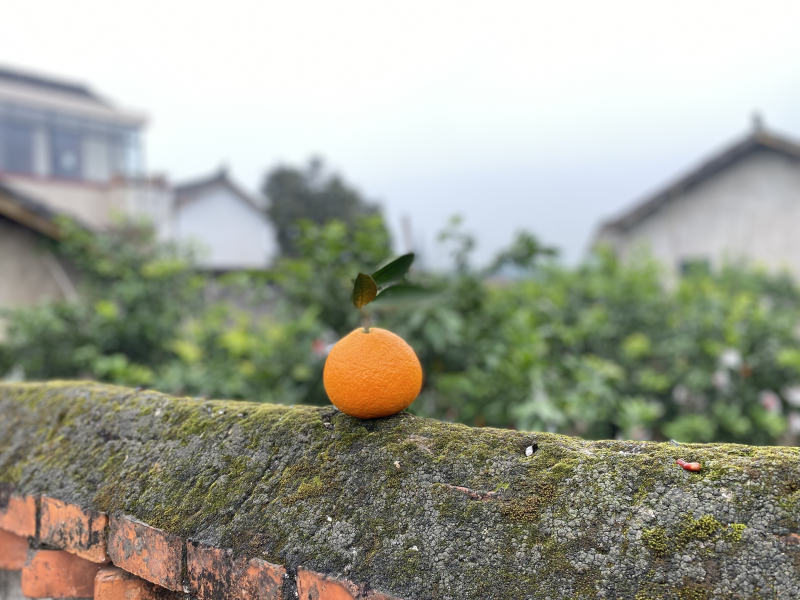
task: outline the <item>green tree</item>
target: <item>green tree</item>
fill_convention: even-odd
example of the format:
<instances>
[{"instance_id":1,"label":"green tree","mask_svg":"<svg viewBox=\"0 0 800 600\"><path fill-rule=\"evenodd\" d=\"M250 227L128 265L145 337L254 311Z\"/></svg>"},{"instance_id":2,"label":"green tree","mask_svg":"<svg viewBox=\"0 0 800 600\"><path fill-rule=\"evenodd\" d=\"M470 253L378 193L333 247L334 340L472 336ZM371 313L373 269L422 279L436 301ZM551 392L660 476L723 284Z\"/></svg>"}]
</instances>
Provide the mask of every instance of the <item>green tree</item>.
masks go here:
<instances>
[{"instance_id":1,"label":"green tree","mask_svg":"<svg viewBox=\"0 0 800 600\"><path fill-rule=\"evenodd\" d=\"M378 205L365 199L362 194L340 176L327 170L322 159L313 157L304 168L277 166L268 173L263 184L262 191L268 202L267 214L277 230L277 239L283 256L300 256L302 251L298 244L301 233L299 221L305 220L320 225L335 219L344 223L348 232L357 229L356 222L360 217L379 215L380 211Z\"/></svg>"}]
</instances>

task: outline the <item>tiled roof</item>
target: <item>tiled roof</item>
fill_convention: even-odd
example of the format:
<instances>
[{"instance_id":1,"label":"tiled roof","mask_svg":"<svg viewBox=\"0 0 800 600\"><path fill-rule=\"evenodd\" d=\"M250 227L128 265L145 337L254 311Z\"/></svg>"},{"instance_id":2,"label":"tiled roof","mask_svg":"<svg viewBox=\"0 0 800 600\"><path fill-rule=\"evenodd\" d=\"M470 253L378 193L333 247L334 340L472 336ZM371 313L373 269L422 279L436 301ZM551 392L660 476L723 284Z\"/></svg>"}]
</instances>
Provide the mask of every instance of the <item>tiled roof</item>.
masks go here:
<instances>
[{"instance_id":1,"label":"tiled roof","mask_svg":"<svg viewBox=\"0 0 800 600\"><path fill-rule=\"evenodd\" d=\"M106 104L106 102L100 98L84 84L62 80L5 67L0 67L0 81L4 81L17 84L21 84L47 90L75 96L94 101L101 104Z\"/></svg>"},{"instance_id":2,"label":"tiled roof","mask_svg":"<svg viewBox=\"0 0 800 600\"><path fill-rule=\"evenodd\" d=\"M616 218L605 222L602 226L600 235L607 232L620 232L632 227L673 199L679 197L691 188L727 167L740 158L758 149L768 149L800 160L800 145L785 138L757 127L748 136L702 163L663 189L639 202Z\"/></svg>"},{"instance_id":3,"label":"tiled roof","mask_svg":"<svg viewBox=\"0 0 800 600\"><path fill-rule=\"evenodd\" d=\"M174 187L175 197L175 206L179 208L191 202L198 197L200 193L217 186L226 187L243 201L259 212L262 210L259 206L255 199L233 182L230 178L225 168L220 168L217 172L211 175L181 184Z\"/></svg>"}]
</instances>

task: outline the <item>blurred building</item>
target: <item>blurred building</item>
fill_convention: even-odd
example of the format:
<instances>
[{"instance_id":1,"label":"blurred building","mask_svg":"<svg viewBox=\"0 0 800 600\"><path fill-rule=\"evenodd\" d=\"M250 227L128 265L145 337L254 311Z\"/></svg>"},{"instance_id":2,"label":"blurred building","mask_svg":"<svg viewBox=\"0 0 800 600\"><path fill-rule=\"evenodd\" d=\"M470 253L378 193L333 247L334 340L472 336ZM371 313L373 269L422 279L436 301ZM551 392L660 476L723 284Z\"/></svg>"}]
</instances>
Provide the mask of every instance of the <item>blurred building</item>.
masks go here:
<instances>
[{"instance_id":1,"label":"blurred building","mask_svg":"<svg viewBox=\"0 0 800 600\"><path fill-rule=\"evenodd\" d=\"M608 243L623 259L645 248L657 259L678 274L694 269L714 269L723 264L743 262L765 266L773 270L787 270L800 279L800 244L797 240L800 223L800 145L782 136L764 129L759 118L755 118L753 128L745 138L720 151L658 192L638 203L618 217L603 224L595 239L595 244Z\"/></svg>"},{"instance_id":2,"label":"blurred building","mask_svg":"<svg viewBox=\"0 0 800 600\"><path fill-rule=\"evenodd\" d=\"M108 226L114 213L129 214L157 209L163 205L162 190L143 179L142 154L140 138L145 119L142 114L116 107L81 84L0 67L0 180L4 185L49 207L75 217L92 227Z\"/></svg>"},{"instance_id":3,"label":"blurred building","mask_svg":"<svg viewBox=\"0 0 800 600\"><path fill-rule=\"evenodd\" d=\"M215 271L226 271L264 268L269 260L279 252L274 231L263 210L258 203L230 179L226 169L222 168L210 176L175 186L170 219L170 235L175 239L198 242L201 246L201 263L204 268Z\"/></svg>"},{"instance_id":4,"label":"blurred building","mask_svg":"<svg viewBox=\"0 0 800 600\"><path fill-rule=\"evenodd\" d=\"M25 219L18 221L8 215L19 213L19 206L34 207L49 220L60 214L74 218L89 229L100 230L111 225L117 216L146 217L152 220L163 239L192 240L203 249L200 266L214 271L267 267L275 251L274 235L263 212L224 172L202 181L173 187L164 178L148 177L144 165L141 137L146 120L143 114L116 106L83 84L0 66L0 226L6 244L10 243L9 231L27 227ZM6 290L0 298L0 306L23 303L24 298L38 297L36 293L10 293L10 289L20 290L28 284L19 279L20 273L34 273L20 267L37 245L27 243L10 253L4 244L0 260L0 286ZM27 228L37 236L46 234Z\"/></svg>"}]
</instances>

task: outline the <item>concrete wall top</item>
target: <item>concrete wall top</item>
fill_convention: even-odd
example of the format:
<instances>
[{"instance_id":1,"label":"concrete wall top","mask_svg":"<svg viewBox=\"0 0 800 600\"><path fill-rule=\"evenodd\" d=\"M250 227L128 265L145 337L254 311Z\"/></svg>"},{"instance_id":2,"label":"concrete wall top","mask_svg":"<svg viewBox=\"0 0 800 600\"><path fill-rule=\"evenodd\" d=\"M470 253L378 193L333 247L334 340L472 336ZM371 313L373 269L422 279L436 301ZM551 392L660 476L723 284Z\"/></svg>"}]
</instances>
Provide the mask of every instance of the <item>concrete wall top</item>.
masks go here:
<instances>
[{"instance_id":1,"label":"concrete wall top","mask_svg":"<svg viewBox=\"0 0 800 600\"><path fill-rule=\"evenodd\" d=\"M294 575L299 590L311 573L348 580L352 597L416 599L633 598L800 598L800 461L797 448L764 448L722 444L700 445L612 441L590 442L558 435L473 428L418 418L408 414L368 421L348 417L334 409L189 399L90 383L57 382L46 384L0 384L0 481L13 486L16 494L55 499L52 510L75 512L71 505L108 517L112 535L142 543L157 535L165 553L185 562L199 552L203 560L264 561ZM164 586L175 590L188 575L185 566L166 573ZM114 560L131 549L109 542L108 552ZM700 472L684 470L676 459L701 463Z\"/></svg>"}]
</instances>

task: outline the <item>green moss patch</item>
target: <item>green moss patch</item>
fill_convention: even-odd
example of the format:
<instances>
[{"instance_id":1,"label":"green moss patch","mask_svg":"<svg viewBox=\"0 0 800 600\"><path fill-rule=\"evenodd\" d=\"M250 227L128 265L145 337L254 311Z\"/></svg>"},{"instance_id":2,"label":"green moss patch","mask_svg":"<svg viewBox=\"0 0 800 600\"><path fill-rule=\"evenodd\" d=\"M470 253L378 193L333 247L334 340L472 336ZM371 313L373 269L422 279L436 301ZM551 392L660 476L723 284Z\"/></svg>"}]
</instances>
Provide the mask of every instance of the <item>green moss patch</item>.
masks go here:
<instances>
[{"instance_id":1,"label":"green moss patch","mask_svg":"<svg viewBox=\"0 0 800 600\"><path fill-rule=\"evenodd\" d=\"M44 384L0 384L0 482L13 483L22 492L46 494L93 509L126 514L180 536L294 567L300 566L351 579L403 599L653 597L690 598L729 581L728 596L753 597L754 591L736 575L736 564L748 564L775 590L800 588L799 572L775 570L791 562L794 550L780 546L798 522L798 450L791 448L757 448L725 444L687 445L610 441L592 442L551 434L473 428L418 418L408 414L367 421L351 418L330 407L281 406L182 398L91 383L55 382ZM703 464L701 473L688 473L675 464L677 457ZM676 565L689 565L679 579L674 576ZM535 443L538 451L527 457L524 449Z\"/></svg>"}]
</instances>

